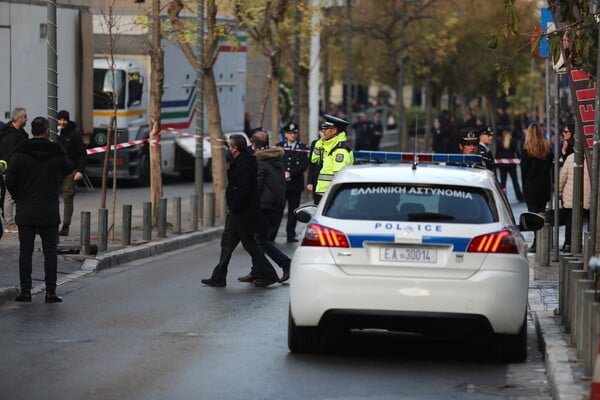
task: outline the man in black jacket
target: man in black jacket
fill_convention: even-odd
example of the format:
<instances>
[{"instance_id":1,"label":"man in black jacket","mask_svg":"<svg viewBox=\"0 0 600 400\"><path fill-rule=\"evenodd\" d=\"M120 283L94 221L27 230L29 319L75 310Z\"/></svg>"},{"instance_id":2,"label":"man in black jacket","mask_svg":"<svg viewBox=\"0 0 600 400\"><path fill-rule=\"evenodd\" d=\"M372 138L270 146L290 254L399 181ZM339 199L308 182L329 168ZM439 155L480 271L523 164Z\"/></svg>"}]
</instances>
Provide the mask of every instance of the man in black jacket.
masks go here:
<instances>
[{"instance_id":1,"label":"man in black jacket","mask_svg":"<svg viewBox=\"0 0 600 400\"><path fill-rule=\"evenodd\" d=\"M18 226L20 249L19 261L20 293L14 300L20 302L31 302L32 274L32 256L36 232L41 236L44 260L46 292L45 303L55 303L63 301L56 293L57 277L57 248L58 228L60 221L58 188L61 177L70 174L74 167L68 159L63 146L48 139L49 123L45 117L36 117L31 124L33 138L22 142L13 151L6 174L6 185L16 204L15 220Z\"/></svg>"},{"instance_id":2,"label":"man in black jacket","mask_svg":"<svg viewBox=\"0 0 600 400\"><path fill-rule=\"evenodd\" d=\"M274 242L281 222L285 201L285 183L282 157L285 151L280 147L269 148L268 134L262 130L258 130L253 134L252 139L258 166L257 173L257 185L259 196L261 219L255 238L262 249L282 270L283 274L279 282L283 282L289 280L291 259L277 247ZM253 258L253 266L249 275L237 278L242 282L254 282L256 278L255 262Z\"/></svg>"},{"instance_id":3,"label":"man in black jacket","mask_svg":"<svg viewBox=\"0 0 600 400\"><path fill-rule=\"evenodd\" d=\"M63 213L63 225L58 235L64 236L68 236L74 205L74 197L76 193L76 181L83 179L83 176L87 154L80 130L74 122L70 120L70 116L67 110L62 110L57 113L58 135L58 142L62 144L66 151L68 158L75 165L75 170L70 174L64 177L62 184L62 193L64 206Z\"/></svg>"},{"instance_id":4,"label":"man in black jacket","mask_svg":"<svg viewBox=\"0 0 600 400\"><path fill-rule=\"evenodd\" d=\"M232 135L229 140L231 159L227 173L228 183L226 189L226 198L228 209L225 225L221 240L221 250L219 262L214 269L210 278L200 280L203 284L215 287L225 287L228 266L232 253L241 241L244 248L255 260L255 268L256 278L253 284L257 287L266 287L278 282L278 276L271 264L266 258L263 251L257 243L254 237L256 230L260 225L259 198L257 187L257 162L255 157L248 151L246 139L243 135Z\"/></svg>"},{"instance_id":5,"label":"man in black jacket","mask_svg":"<svg viewBox=\"0 0 600 400\"><path fill-rule=\"evenodd\" d=\"M296 230L297 220L294 211L300 204L302 192L304 189L304 173L308 166L308 148L305 144L298 142L298 125L292 122L285 126L283 130L286 140L276 144L280 147L283 147L285 152L283 160L284 164L285 192L285 199L288 208L286 228L287 242L297 242L296 235Z\"/></svg>"},{"instance_id":6,"label":"man in black jacket","mask_svg":"<svg viewBox=\"0 0 600 400\"><path fill-rule=\"evenodd\" d=\"M16 107L11 114L11 121L4 126L0 132L0 159L8 161L12 152L20 142L29 138L28 133L24 130L27 120L27 113L25 108ZM6 233L17 233L17 228L14 217L14 200L9 192L5 192L3 203L3 213L6 225L5 230Z\"/></svg>"}]
</instances>

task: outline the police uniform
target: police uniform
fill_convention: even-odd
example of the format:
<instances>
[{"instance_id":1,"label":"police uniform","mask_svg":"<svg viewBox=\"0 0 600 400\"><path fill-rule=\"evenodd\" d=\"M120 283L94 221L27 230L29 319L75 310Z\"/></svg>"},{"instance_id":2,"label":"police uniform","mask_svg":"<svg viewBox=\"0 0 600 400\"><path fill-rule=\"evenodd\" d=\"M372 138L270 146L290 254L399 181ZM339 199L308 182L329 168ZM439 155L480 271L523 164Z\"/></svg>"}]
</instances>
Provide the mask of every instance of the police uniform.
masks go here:
<instances>
[{"instance_id":1,"label":"police uniform","mask_svg":"<svg viewBox=\"0 0 600 400\"><path fill-rule=\"evenodd\" d=\"M297 140L298 130L298 125L292 121L283 128L284 133L292 132L296 135L296 139L291 143L287 140L279 142L277 146L284 148L283 164L286 175L286 191L285 196L288 208L286 228L287 242L296 242L296 227L297 221L294 212L300 205L302 191L304 190L304 172L308 166L308 148L306 144L301 143Z\"/></svg>"},{"instance_id":2,"label":"police uniform","mask_svg":"<svg viewBox=\"0 0 600 400\"><path fill-rule=\"evenodd\" d=\"M486 168L494 173L494 176L496 173L495 160L490 150L485 144L479 143L478 151L482 158ZM493 136L493 132L490 127L488 127L480 132L480 135L484 134Z\"/></svg>"},{"instance_id":3,"label":"police uniform","mask_svg":"<svg viewBox=\"0 0 600 400\"><path fill-rule=\"evenodd\" d=\"M348 126L349 122L340 118L325 114L324 117L324 122L320 125L320 129L332 127L336 127L338 131L337 135L327 140L319 139L315 145L315 150L311 155L311 162L318 163L320 153L322 160L322 166L319 173L315 190L315 194L322 196L330 185L335 173L348 165L352 165L354 161L352 150L347 140L347 136L344 130Z\"/></svg>"}]
</instances>

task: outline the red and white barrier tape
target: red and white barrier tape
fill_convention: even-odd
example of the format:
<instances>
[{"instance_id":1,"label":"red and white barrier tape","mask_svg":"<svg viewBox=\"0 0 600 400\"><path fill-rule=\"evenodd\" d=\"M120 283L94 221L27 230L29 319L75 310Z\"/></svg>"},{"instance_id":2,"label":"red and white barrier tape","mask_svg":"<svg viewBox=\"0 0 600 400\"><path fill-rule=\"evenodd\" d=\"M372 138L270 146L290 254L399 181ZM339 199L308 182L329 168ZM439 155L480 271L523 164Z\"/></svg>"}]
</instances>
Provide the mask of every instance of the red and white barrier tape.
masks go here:
<instances>
[{"instance_id":1,"label":"red and white barrier tape","mask_svg":"<svg viewBox=\"0 0 600 400\"><path fill-rule=\"evenodd\" d=\"M520 159L496 159L494 160L496 165L505 164L520 164Z\"/></svg>"},{"instance_id":2,"label":"red and white barrier tape","mask_svg":"<svg viewBox=\"0 0 600 400\"><path fill-rule=\"evenodd\" d=\"M110 146L110 150L119 149L130 147L149 141L148 137L147 139L143 139L129 142L119 143L120 144ZM105 152L108 150L108 146L99 146L101 147L90 148L86 150L86 151L88 155L92 154L96 154Z\"/></svg>"}]
</instances>

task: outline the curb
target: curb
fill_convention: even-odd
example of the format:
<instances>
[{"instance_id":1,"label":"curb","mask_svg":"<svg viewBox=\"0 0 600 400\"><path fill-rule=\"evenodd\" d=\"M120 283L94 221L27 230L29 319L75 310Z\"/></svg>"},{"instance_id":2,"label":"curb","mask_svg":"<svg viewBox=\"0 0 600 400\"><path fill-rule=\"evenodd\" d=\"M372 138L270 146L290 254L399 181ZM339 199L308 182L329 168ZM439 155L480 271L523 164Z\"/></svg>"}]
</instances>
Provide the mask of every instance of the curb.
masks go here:
<instances>
[{"instance_id":1,"label":"curb","mask_svg":"<svg viewBox=\"0 0 600 400\"><path fill-rule=\"evenodd\" d=\"M57 282L57 286L77 279L81 277L97 271L113 267L132 261L142 259L192 246L203 242L212 240L221 236L225 227L211 227L201 231L183 234L169 238L153 241L139 245L120 249L110 252L100 254L93 258L85 259L80 269L70 274L60 277ZM19 293L19 287L0 287L0 304L14 301L15 296ZM32 288L32 294L37 294L45 290L45 285L43 283Z\"/></svg>"},{"instance_id":2,"label":"curb","mask_svg":"<svg viewBox=\"0 0 600 400\"><path fill-rule=\"evenodd\" d=\"M545 361L546 369L546 373L553 396L554 400L565 400L588 399L589 393L589 385L574 376L573 369L583 368L581 361L576 358L576 349L565 340L565 335L556 321L553 311L534 311L533 317L537 335Z\"/></svg>"}]
</instances>

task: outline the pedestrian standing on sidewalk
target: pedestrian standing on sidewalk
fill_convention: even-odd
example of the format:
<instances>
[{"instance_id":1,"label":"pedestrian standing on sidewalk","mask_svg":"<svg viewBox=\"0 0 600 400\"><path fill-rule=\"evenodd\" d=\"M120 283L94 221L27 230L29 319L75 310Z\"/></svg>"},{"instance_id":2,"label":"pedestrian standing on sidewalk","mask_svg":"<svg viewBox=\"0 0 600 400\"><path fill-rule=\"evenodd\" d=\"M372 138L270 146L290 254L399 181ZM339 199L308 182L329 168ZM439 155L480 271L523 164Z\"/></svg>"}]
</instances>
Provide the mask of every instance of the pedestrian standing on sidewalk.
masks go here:
<instances>
[{"instance_id":1,"label":"pedestrian standing on sidewalk","mask_svg":"<svg viewBox=\"0 0 600 400\"><path fill-rule=\"evenodd\" d=\"M288 213L287 211L286 234L288 243L297 242L296 233L297 220L294 211L299 207L302 193L304 189L304 173L308 166L308 148L305 143L300 143L298 139L298 125L292 121L283 128L286 141L278 142L277 146L284 148L284 155L283 159L284 167L285 189L285 200L287 204Z\"/></svg>"},{"instance_id":2,"label":"pedestrian standing on sidewalk","mask_svg":"<svg viewBox=\"0 0 600 400\"><path fill-rule=\"evenodd\" d=\"M254 238L257 228L263 223L260 219L259 197L257 187L257 162L255 157L248 149L245 135L233 134L229 140L230 163L227 173L226 199L228 211L221 240L221 249L219 261L210 278L200 280L204 285L215 287L225 287L229 263L231 256L237 245L241 242L245 250L252 256L255 261L256 278L253 284L257 287L266 287L278 282L279 278L273 267L266 258L263 251Z\"/></svg>"},{"instance_id":3,"label":"pedestrian standing on sidewalk","mask_svg":"<svg viewBox=\"0 0 600 400\"><path fill-rule=\"evenodd\" d=\"M524 198L529 212L540 213L545 211L546 205L550 199L551 192L552 152L548 143L544 137L543 131L538 123L531 123L526 131L521 160L521 169L523 192ZM534 240L528 251L535 252L536 248L537 232L535 232Z\"/></svg>"},{"instance_id":4,"label":"pedestrian standing on sidewalk","mask_svg":"<svg viewBox=\"0 0 600 400\"><path fill-rule=\"evenodd\" d=\"M61 177L70 174L74 168L61 144L49 141L49 121L43 117L36 117L31 124L33 138L21 142L14 150L10 159L6 176L6 186L16 204L15 220L18 226L19 242L19 260L20 292L14 301L21 302L31 302L32 275L32 256L36 234L40 235L43 249L46 291L45 303L63 302L56 293L57 279L57 251L58 227L60 223L59 200L58 186L62 181Z\"/></svg>"},{"instance_id":5,"label":"pedestrian standing on sidewalk","mask_svg":"<svg viewBox=\"0 0 600 400\"><path fill-rule=\"evenodd\" d=\"M0 132L0 158L8 162L12 152L20 142L30 138L24 128L27 121L27 113L25 108L16 107L11 114L11 121L4 126ZM3 213L5 221L4 233L17 233L17 226L15 222L14 213L15 202L10 193L6 190L3 205Z\"/></svg>"},{"instance_id":6,"label":"pedestrian standing on sidewalk","mask_svg":"<svg viewBox=\"0 0 600 400\"><path fill-rule=\"evenodd\" d=\"M578 166L583 169L583 190L582 203L579 205L573 205L574 175L574 170L575 166L574 159L574 153L570 153L566 158L560 171L559 180L559 197L562 202L562 208L564 213L565 223L565 237L562 252L571 252L572 220L572 211L574 206L582 207L583 211L583 219L589 219L589 212L591 205L591 182L586 163L584 158L583 166Z\"/></svg>"},{"instance_id":7,"label":"pedestrian standing on sidewalk","mask_svg":"<svg viewBox=\"0 0 600 400\"><path fill-rule=\"evenodd\" d=\"M60 236L68 236L74 207L74 199L76 192L76 182L82 179L85 168L85 163L87 154L81 133L76 123L70 120L69 112L63 109L57 113L58 135L58 142L62 144L65 149L69 159L75 167L75 170L70 174L64 177L62 182L63 212L63 222L62 227L59 232Z\"/></svg>"},{"instance_id":8,"label":"pedestrian standing on sidewalk","mask_svg":"<svg viewBox=\"0 0 600 400\"><path fill-rule=\"evenodd\" d=\"M257 232L255 236L257 242L264 252L268 256L282 269L283 273L279 283L289 280L291 259L277 247L274 241L279 229L285 203L285 183L283 161L284 150L280 147L269 148L269 135L261 130L254 133L251 140L254 147L254 153L257 160L257 185L259 196L261 222L257 227ZM251 270L249 274L238 278L239 282L254 282L257 276L255 268L256 261L253 257Z\"/></svg>"}]
</instances>

